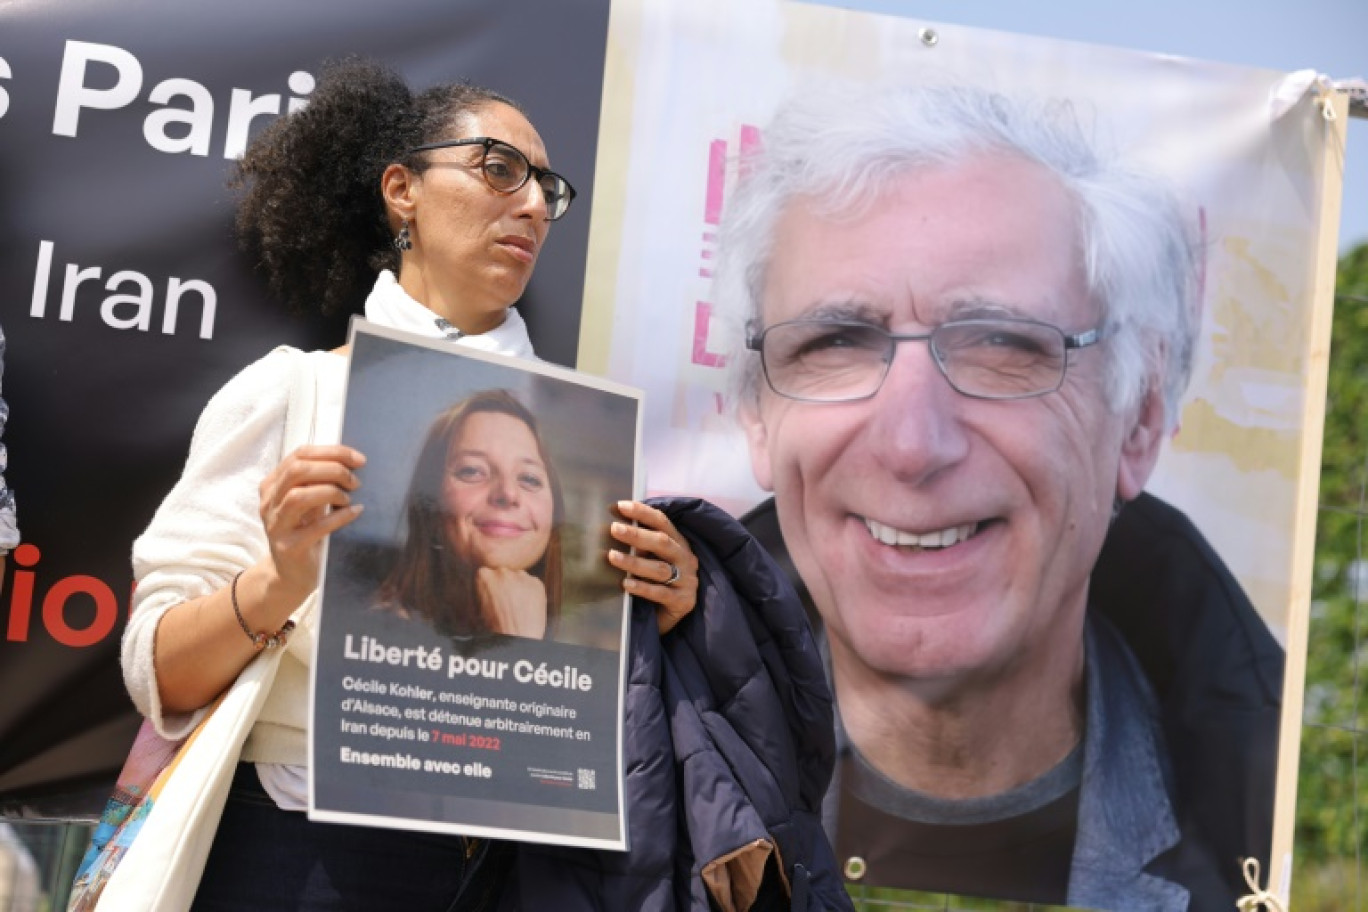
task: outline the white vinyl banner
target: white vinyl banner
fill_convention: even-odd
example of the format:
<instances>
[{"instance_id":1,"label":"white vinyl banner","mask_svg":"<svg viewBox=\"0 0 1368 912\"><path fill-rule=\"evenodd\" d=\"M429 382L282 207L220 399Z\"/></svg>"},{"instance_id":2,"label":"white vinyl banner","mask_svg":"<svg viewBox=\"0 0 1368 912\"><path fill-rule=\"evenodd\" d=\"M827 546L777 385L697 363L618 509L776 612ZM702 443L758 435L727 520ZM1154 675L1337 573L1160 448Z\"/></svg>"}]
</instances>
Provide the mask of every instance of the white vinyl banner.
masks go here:
<instances>
[{"instance_id":1,"label":"white vinyl banner","mask_svg":"<svg viewBox=\"0 0 1368 912\"><path fill-rule=\"evenodd\" d=\"M722 221L747 151L765 147L767 125L782 102L834 84L875 95L889 85L969 85L1016 98L1050 99L1069 107L1088 141L1171 185L1197 240L1199 329L1192 377L1146 490L1183 511L1224 560L1287 658L1279 751L1274 884L1288 877L1298 732L1340 184L1333 156L1343 148L1343 107L1311 73L1283 73L775 0L659 3L619 0L613 4L597 174L600 190L591 231L579 367L646 390L644 433L648 492L704 496L741 515L769 496L755 476L746 437L728 408L728 362L740 319L715 300L713 281ZM1229 878L1238 881L1237 860L1221 861Z\"/></svg>"}]
</instances>

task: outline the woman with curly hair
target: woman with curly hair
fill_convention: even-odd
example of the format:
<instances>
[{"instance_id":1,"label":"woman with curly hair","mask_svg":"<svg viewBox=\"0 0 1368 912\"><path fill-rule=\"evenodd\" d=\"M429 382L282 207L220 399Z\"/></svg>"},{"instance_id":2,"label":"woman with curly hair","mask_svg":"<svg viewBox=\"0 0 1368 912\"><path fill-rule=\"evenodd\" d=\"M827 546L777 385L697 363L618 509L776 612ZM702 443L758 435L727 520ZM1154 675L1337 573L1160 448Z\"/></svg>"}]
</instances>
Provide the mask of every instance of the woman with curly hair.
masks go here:
<instances>
[{"instance_id":1,"label":"woman with curly hair","mask_svg":"<svg viewBox=\"0 0 1368 912\"><path fill-rule=\"evenodd\" d=\"M184 737L262 649L280 646L284 652L266 701L245 743L193 908L241 910L299 909L436 910L485 908L499 892L512 847L489 840L313 823L305 817L311 611L324 539L356 518L362 508L352 501L365 455L338 442L347 361L340 350L307 354L317 386L314 442L281 456L296 356L279 349L244 369L215 395L199 420L185 471L133 548L136 594L121 657L133 701L166 738ZM516 308L553 222L566 214L575 194L568 181L550 169L542 139L517 104L496 92L468 84L443 85L414 94L399 76L375 63L352 60L326 68L307 108L277 120L250 145L237 170L239 233L274 295L291 307L334 313L360 310L373 322L512 356L536 358ZM627 592L655 601L662 631L693 609L698 561L665 515L643 503L622 502L611 532L623 549L608 552Z\"/></svg>"}]
</instances>

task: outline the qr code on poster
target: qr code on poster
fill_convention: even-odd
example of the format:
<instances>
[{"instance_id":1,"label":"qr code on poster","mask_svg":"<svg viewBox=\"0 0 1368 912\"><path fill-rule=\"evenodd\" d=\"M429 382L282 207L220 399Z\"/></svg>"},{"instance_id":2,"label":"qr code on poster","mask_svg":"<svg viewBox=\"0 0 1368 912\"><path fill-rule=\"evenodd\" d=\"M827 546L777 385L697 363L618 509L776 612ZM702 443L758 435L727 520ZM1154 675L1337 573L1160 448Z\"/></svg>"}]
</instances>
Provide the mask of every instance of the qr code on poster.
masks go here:
<instances>
[{"instance_id":1,"label":"qr code on poster","mask_svg":"<svg viewBox=\"0 0 1368 912\"><path fill-rule=\"evenodd\" d=\"M592 769L579 768L577 771L577 785L579 789L586 790L592 790L596 789L596 771Z\"/></svg>"}]
</instances>

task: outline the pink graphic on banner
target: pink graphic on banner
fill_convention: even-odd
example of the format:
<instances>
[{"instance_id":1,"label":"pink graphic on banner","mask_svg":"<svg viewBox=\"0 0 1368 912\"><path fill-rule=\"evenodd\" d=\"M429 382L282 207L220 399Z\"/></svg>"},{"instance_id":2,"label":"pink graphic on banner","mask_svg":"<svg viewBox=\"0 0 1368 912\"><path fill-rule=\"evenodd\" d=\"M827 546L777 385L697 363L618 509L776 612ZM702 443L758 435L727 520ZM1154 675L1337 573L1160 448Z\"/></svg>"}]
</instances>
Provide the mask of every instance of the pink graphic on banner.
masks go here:
<instances>
[{"instance_id":1,"label":"pink graphic on banner","mask_svg":"<svg viewBox=\"0 0 1368 912\"><path fill-rule=\"evenodd\" d=\"M741 161L746 161L761 148L761 134L759 129L752 125L743 124L740 129L740 143Z\"/></svg>"},{"instance_id":2,"label":"pink graphic on banner","mask_svg":"<svg viewBox=\"0 0 1368 912\"><path fill-rule=\"evenodd\" d=\"M710 143L708 174L705 202L705 222L710 225L719 225L722 210L724 191L727 144L726 140L715 140Z\"/></svg>"},{"instance_id":3,"label":"pink graphic on banner","mask_svg":"<svg viewBox=\"0 0 1368 912\"><path fill-rule=\"evenodd\" d=\"M712 315L712 305L706 302L698 301L695 306L694 335L692 349L692 363L709 367L720 368L724 367L726 362L725 356L708 350L707 344L708 332Z\"/></svg>"},{"instance_id":4,"label":"pink graphic on banner","mask_svg":"<svg viewBox=\"0 0 1368 912\"><path fill-rule=\"evenodd\" d=\"M722 139L715 139L709 143L707 178L704 203L704 221L707 226L716 227L720 222L725 198L728 142ZM691 349L692 364L719 369L725 367L727 357L708 348L708 335L712 320L712 305L704 300L695 303L694 332ZM700 252L701 263L697 272L700 278L710 280L713 276L711 265L716 256L717 233L706 228L702 234L703 246ZM760 148L760 130L753 125L743 124L739 131L739 146L742 161ZM720 396L717 409L721 411Z\"/></svg>"}]
</instances>

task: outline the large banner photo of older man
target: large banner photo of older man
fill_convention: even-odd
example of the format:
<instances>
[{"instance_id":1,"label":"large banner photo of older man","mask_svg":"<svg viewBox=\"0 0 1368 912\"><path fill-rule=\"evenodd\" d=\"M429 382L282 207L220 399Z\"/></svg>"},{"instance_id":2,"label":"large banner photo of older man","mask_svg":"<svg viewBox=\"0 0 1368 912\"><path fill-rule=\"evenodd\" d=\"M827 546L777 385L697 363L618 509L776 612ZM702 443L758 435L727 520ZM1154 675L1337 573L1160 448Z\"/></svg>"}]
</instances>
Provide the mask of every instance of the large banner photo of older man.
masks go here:
<instances>
[{"instance_id":1,"label":"large banner photo of older man","mask_svg":"<svg viewBox=\"0 0 1368 912\"><path fill-rule=\"evenodd\" d=\"M597 178L625 208L594 212L579 366L647 390L648 491L704 494L741 516L803 592L822 645L836 705L837 767L822 813L852 894L900 899L930 892L1094 910L1232 909L1255 878L1287 883L1340 176L1329 165L1343 141L1343 104L1324 95L1313 78L794 3L705 1L671 10L624 0L614 5Z\"/></svg>"}]
</instances>

